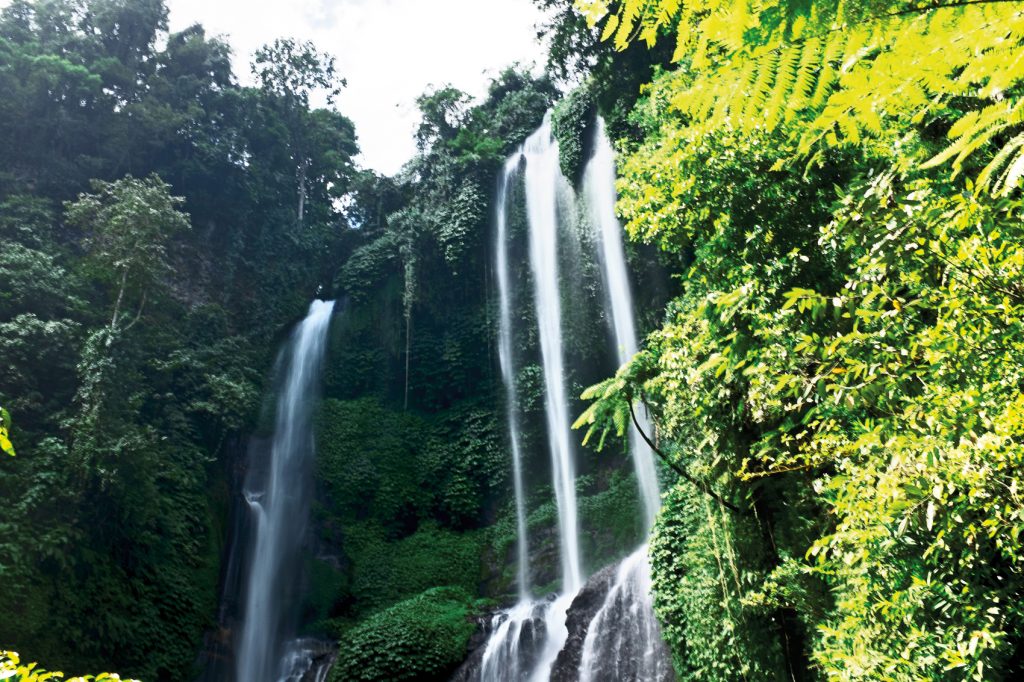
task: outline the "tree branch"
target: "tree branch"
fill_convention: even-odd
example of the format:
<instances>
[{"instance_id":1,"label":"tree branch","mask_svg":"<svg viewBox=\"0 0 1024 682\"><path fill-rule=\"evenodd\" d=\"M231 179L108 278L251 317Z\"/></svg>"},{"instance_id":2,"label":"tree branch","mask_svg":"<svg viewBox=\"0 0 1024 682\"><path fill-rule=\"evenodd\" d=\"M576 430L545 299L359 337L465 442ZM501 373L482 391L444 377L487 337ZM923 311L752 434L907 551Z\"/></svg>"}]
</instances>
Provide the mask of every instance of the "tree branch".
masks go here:
<instances>
[{"instance_id":1,"label":"tree branch","mask_svg":"<svg viewBox=\"0 0 1024 682\"><path fill-rule=\"evenodd\" d=\"M139 320L143 311L144 307L146 303L146 297L147 293L144 289L142 296L140 304L136 314L132 321L125 327L123 331L127 331L136 324Z\"/></svg>"},{"instance_id":2,"label":"tree branch","mask_svg":"<svg viewBox=\"0 0 1024 682\"><path fill-rule=\"evenodd\" d=\"M688 472L673 461L657 447L648 435L643 430L637 418L631 401L629 401L630 414L635 428L645 442L659 458L681 477L735 513L745 513L740 508L727 501L714 491L705 483L700 482L691 476Z\"/></svg>"}]
</instances>

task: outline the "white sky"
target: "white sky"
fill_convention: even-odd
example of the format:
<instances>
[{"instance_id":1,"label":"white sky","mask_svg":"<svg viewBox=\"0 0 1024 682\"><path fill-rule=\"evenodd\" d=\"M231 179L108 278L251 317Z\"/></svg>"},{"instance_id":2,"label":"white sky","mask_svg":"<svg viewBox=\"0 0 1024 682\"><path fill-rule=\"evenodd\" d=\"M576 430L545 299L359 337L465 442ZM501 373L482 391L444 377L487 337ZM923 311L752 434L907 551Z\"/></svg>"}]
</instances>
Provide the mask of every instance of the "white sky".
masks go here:
<instances>
[{"instance_id":1,"label":"white sky","mask_svg":"<svg viewBox=\"0 0 1024 682\"><path fill-rule=\"evenodd\" d=\"M292 0L167 0L172 32L200 22L210 35L224 35L234 50L234 73L248 84L251 55L258 47L280 36L313 41L319 49L335 55L339 73L348 83L335 106L354 121L361 150L361 164L385 174L392 174L415 153L413 134L418 118L414 100L430 85L450 84L477 97L484 95L488 78L514 62L543 65L544 49L537 40L535 25L542 16L530 0Z\"/></svg>"}]
</instances>

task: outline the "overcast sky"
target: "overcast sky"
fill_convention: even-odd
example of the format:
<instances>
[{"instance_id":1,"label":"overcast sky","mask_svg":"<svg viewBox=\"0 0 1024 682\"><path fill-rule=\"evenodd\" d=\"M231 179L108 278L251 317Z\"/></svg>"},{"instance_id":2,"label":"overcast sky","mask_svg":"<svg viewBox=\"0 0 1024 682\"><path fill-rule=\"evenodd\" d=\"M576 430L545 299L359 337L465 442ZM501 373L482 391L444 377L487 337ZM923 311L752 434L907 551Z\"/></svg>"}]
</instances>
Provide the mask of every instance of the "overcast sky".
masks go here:
<instances>
[{"instance_id":1,"label":"overcast sky","mask_svg":"<svg viewBox=\"0 0 1024 682\"><path fill-rule=\"evenodd\" d=\"M308 39L337 58L338 70L348 83L335 105L354 121L362 151L361 164L386 174L393 174L414 153L413 130L418 119L414 101L428 86L449 83L478 97L484 94L488 78L514 62L543 64L543 49L536 39L535 25L541 16L530 0L168 0L171 31L180 30L196 22L202 23L210 34L224 34L234 50L235 72L245 82L249 82L249 63L254 50L277 37Z\"/></svg>"}]
</instances>

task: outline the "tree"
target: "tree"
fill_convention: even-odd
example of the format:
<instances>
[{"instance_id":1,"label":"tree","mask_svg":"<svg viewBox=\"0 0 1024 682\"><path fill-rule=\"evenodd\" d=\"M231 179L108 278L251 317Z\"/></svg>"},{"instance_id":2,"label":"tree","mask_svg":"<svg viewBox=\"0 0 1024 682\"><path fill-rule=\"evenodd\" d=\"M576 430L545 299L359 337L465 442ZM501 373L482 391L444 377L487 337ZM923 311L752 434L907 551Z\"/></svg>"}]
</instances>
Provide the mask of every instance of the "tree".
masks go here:
<instances>
[{"instance_id":1,"label":"tree","mask_svg":"<svg viewBox=\"0 0 1024 682\"><path fill-rule=\"evenodd\" d=\"M178 209L185 199L170 195L170 186L155 175L140 180L129 176L115 182L93 181L93 194L82 193L76 201L67 204L66 216L69 223L82 230L93 272L101 280L114 283L117 292L109 325L110 332L117 331L126 295L139 301L135 321L142 314L148 289L169 271L166 243L173 236L190 228L189 216Z\"/></svg>"},{"instance_id":2,"label":"tree","mask_svg":"<svg viewBox=\"0 0 1024 682\"><path fill-rule=\"evenodd\" d=\"M472 99L468 94L449 85L426 92L417 98L416 103L421 115L421 120L416 132L417 146L421 152L427 152L434 144L453 141L460 128L466 121Z\"/></svg>"},{"instance_id":3,"label":"tree","mask_svg":"<svg viewBox=\"0 0 1024 682\"><path fill-rule=\"evenodd\" d=\"M654 415L659 443L690 475L669 493L652 543L655 590L683 679L732 680L737 672L717 667L731 656L752 662L767 649L749 636L773 627L761 619L770 612L786 654L785 679L1015 679L1019 676L1024 576L1022 485L1024 266L1021 201L1024 13L1019 3L811 2L682 4L666 1L588 5L620 46L676 32L678 69L657 75L632 115L644 138L624 147L618 208L632 237L680 257L680 293L643 349L618 375L584 394L595 401L579 421L596 435L625 428L630 398L642 397ZM691 513L701 488L718 491L758 520L749 529L740 515ZM728 605L728 613L711 616L701 602ZM747 644L715 640L715 633L729 630ZM691 539L709 535L715 547L701 547ZM720 577L701 584L702 566Z\"/></svg>"},{"instance_id":4,"label":"tree","mask_svg":"<svg viewBox=\"0 0 1024 682\"><path fill-rule=\"evenodd\" d=\"M297 221L301 224L304 218L307 195L308 170L311 164L308 133L310 110L310 96L318 91L324 94L326 103L330 106L347 82L336 74L335 59L329 54L319 52L311 41L298 42L292 39L278 39L256 51L252 67L252 71L264 93L271 96L279 106L287 128L290 153L294 164L298 198Z\"/></svg>"}]
</instances>

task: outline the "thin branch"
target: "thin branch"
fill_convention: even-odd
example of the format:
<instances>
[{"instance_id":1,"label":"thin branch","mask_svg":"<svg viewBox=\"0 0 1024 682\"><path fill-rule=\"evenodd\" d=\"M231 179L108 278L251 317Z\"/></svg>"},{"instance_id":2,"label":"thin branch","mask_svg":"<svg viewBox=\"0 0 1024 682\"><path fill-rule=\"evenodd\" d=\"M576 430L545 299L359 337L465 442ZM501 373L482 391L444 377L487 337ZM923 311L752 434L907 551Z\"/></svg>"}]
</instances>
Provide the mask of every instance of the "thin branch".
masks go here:
<instances>
[{"instance_id":1,"label":"thin branch","mask_svg":"<svg viewBox=\"0 0 1024 682\"><path fill-rule=\"evenodd\" d=\"M139 320L143 311L144 307L146 303L146 297L147 293L144 289L142 296L140 304L136 314L132 321L125 327L123 331L126 331L132 328Z\"/></svg>"},{"instance_id":2,"label":"thin branch","mask_svg":"<svg viewBox=\"0 0 1024 682\"><path fill-rule=\"evenodd\" d=\"M700 490L734 512L743 514L745 512L726 500L719 495L706 484L698 481L693 477L658 448L644 431L641 426L636 416L631 400L629 403L630 414L635 428L645 442L660 459L679 475Z\"/></svg>"}]
</instances>

